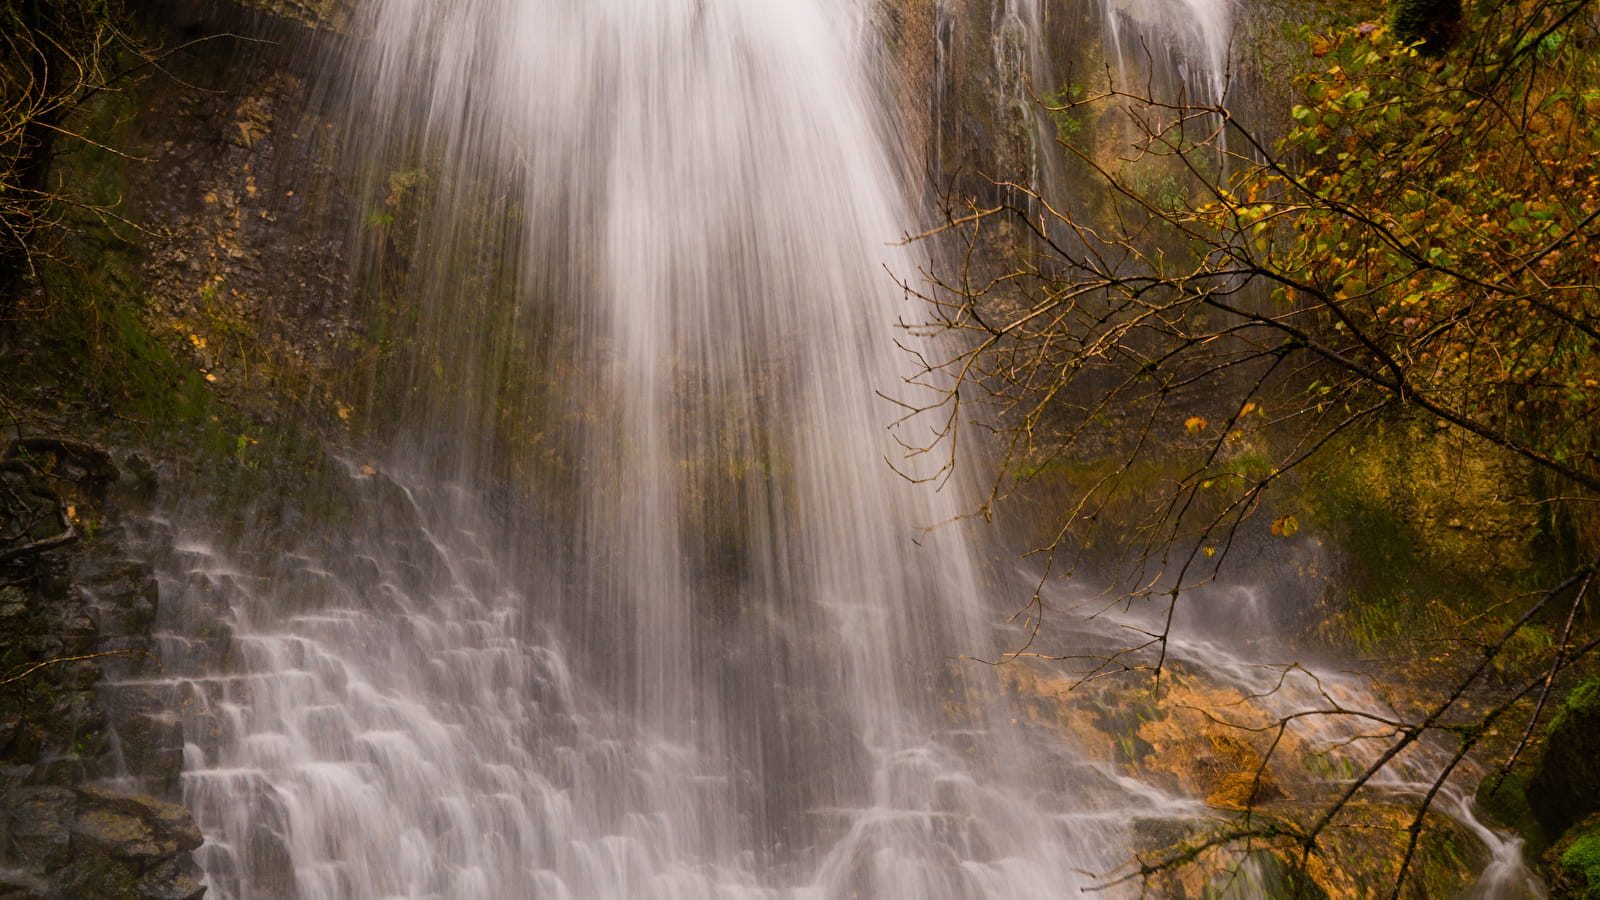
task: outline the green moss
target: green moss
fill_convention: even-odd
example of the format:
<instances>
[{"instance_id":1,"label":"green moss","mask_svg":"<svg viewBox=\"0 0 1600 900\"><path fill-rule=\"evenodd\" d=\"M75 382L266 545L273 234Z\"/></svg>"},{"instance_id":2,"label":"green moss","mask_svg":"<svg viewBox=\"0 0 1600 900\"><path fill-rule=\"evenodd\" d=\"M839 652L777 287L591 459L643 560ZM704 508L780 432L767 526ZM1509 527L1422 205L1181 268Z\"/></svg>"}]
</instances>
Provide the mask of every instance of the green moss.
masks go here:
<instances>
[{"instance_id":1,"label":"green moss","mask_svg":"<svg viewBox=\"0 0 1600 900\"><path fill-rule=\"evenodd\" d=\"M1329 894L1310 877L1293 859L1292 853L1258 851L1250 855L1258 875L1238 887L1242 889L1224 893L1224 897L1265 896L1275 898L1293 898L1297 900L1328 900Z\"/></svg>"},{"instance_id":2,"label":"green moss","mask_svg":"<svg viewBox=\"0 0 1600 900\"><path fill-rule=\"evenodd\" d=\"M111 273L110 277L91 279L89 271L68 264L52 268L45 279L45 292L51 302L36 316L24 321L24 326L42 336L29 371L21 376L34 382L25 386L51 391L60 402L110 407L123 417L158 426L204 422L210 410L210 397L200 373L180 362L143 322L143 298L126 291L127 283L116 277L115 253L107 253L95 274Z\"/></svg>"},{"instance_id":3,"label":"green moss","mask_svg":"<svg viewBox=\"0 0 1600 900\"><path fill-rule=\"evenodd\" d=\"M1556 844L1543 856L1544 870L1551 900L1600 900L1600 815L1592 815L1566 832Z\"/></svg>"},{"instance_id":4,"label":"green moss","mask_svg":"<svg viewBox=\"0 0 1600 900\"><path fill-rule=\"evenodd\" d=\"M1351 645L1365 655L1379 655L1388 647L1410 635L1435 633L1438 623L1431 600L1451 594L1448 573L1439 569L1434 558L1421 551L1424 543L1415 532L1414 526L1392 507L1364 489L1357 472L1339 468L1313 486L1311 494L1318 519L1329 524L1337 535L1339 544L1350 560L1343 618L1344 631Z\"/></svg>"},{"instance_id":5,"label":"green moss","mask_svg":"<svg viewBox=\"0 0 1600 900\"><path fill-rule=\"evenodd\" d=\"M143 232L122 218L127 212L118 205L128 193L128 166L141 164L136 158L107 148L131 145L130 131L140 109L137 86L123 85L127 89L103 92L77 110L78 126L97 141L67 144L53 163L52 180L70 187L71 204L63 204L57 258L40 262L36 277L19 292L10 328L31 338L23 365L0 379L0 387L12 396L36 397L57 408L99 410L129 421L158 426L206 422L210 414L210 397L201 375L175 357L147 322L142 253Z\"/></svg>"},{"instance_id":6,"label":"green moss","mask_svg":"<svg viewBox=\"0 0 1600 900\"><path fill-rule=\"evenodd\" d=\"M1593 830L1576 839L1560 856L1560 862L1569 872L1582 875L1586 883L1587 891L1586 896L1590 898L1600 898L1600 830Z\"/></svg>"},{"instance_id":7,"label":"green moss","mask_svg":"<svg viewBox=\"0 0 1600 900\"><path fill-rule=\"evenodd\" d=\"M1583 719L1600 720L1600 678L1595 678L1584 682L1572 691L1563 701L1556 714L1547 727L1547 735L1554 735L1571 727L1574 722Z\"/></svg>"}]
</instances>

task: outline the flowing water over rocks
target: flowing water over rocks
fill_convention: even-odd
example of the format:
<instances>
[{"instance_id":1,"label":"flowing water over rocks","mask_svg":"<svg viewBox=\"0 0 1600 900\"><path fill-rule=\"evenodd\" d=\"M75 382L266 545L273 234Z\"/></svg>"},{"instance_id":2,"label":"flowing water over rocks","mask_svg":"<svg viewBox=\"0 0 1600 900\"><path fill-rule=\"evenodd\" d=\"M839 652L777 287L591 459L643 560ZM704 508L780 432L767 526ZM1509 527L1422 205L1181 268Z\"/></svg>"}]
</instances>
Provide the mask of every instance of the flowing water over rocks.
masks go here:
<instances>
[{"instance_id":1,"label":"flowing water over rocks","mask_svg":"<svg viewBox=\"0 0 1600 900\"><path fill-rule=\"evenodd\" d=\"M938 425L920 418L884 429L920 388L906 384L923 338L895 326L922 316L886 272L909 278L924 261L890 243L923 215L905 204L879 102L886 95L870 5L842 0L589 0L369 0L360 11L365 55L352 76L349 127L375 201L364 225L374 249L365 271L410 335L372 399L391 424L390 450L341 463L301 527L256 545L173 519L173 551L163 566L165 672L141 685L184 713L183 794L207 838L198 855L214 898L947 898L1075 895L1149 847L1150 823L1195 823L1229 806L1195 780L1146 778L1039 710L1037 672L1028 684L957 656L992 654L1017 637L996 626L1028 582L986 564L991 549L956 517L969 511L965 467L914 452ZM1007 2L993 50L1019 103L1038 4ZM1228 690L1252 692L1262 677L1222 648L1193 644L1183 661ZM1273 873L1249 861L1241 896L1270 896ZM1093 627L1058 639L1091 647L1115 638ZM177 627L194 619L224 623L208 636Z\"/></svg>"}]
</instances>

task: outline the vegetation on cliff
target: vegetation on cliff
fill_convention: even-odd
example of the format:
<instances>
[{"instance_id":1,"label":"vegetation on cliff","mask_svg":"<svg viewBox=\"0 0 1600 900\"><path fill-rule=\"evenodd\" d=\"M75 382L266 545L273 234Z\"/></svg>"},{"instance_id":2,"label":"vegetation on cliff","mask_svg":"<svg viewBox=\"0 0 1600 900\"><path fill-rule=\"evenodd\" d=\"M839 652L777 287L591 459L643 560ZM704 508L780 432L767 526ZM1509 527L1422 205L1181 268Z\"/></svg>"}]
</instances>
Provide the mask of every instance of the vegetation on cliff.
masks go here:
<instances>
[{"instance_id":1,"label":"vegetation on cliff","mask_svg":"<svg viewBox=\"0 0 1600 900\"><path fill-rule=\"evenodd\" d=\"M960 354L929 366L931 386L948 385L935 415L944 452L973 421L998 431L1008 453L992 489L994 501L1048 484L1066 510L1035 551L1053 573L1091 564L1113 572L1124 603L1153 605L1157 624L1138 641L1083 662L1082 680L1129 673L1166 677L1174 616L1239 547L1365 541L1371 551L1352 560L1367 597L1334 598L1332 614L1372 629L1368 650L1404 648L1444 688L1416 713L1371 723L1389 749L1331 791L1320 811L1289 827L1248 813L1205 847L1271 839L1298 847L1303 864L1405 749L1427 739L1453 749L1424 806L1471 753L1493 744L1502 772L1522 764L1542 719L1600 641L1589 595L1600 554L1600 429L1600 332L1593 321L1600 256L1600 133L1591 125L1600 106L1596 11L1588 0L1479 0L1456 12L1452 4L1394 3L1389 17L1304 34L1309 56L1286 118L1251 126L1226 105L1148 97L1143 87L1087 80L1050 94L1051 113L1079 122L1131 122L1131 147L1085 129L1062 129L1063 150L1114 199L1087 216L1039 190L1012 184L1021 200L954 211L941 233L965 241L967 264L926 291L938 314L920 327L966 335ZM1418 810L1398 851L1393 896L1406 895L1427 813ZM1344 718L1365 716L1328 700L1294 716ZM1193 858L1187 851L1148 864L1144 875ZM1024 611L1036 626L1048 609L1043 592ZM1052 648L1028 643L1020 655L1047 655Z\"/></svg>"}]
</instances>

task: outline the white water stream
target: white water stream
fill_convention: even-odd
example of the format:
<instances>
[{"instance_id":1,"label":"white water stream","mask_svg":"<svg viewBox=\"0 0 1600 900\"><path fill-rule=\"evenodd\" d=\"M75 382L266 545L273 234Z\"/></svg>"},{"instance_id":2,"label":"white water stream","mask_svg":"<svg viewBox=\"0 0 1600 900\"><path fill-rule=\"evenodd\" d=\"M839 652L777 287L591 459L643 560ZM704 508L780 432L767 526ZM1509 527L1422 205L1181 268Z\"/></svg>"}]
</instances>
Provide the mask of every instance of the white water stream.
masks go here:
<instances>
[{"instance_id":1,"label":"white water stream","mask_svg":"<svg viewBox=\"0 0 1600 900\"><path fill-rule=\"evenodd\" d=\"M226 658L176 666L163 683L187 717L185 797L208 837L201 858L213 898L853 898L937 900L1074 896L1131 857L1135 820L1197 815L1199 802L1136 782L1017 717L989 668L952 659L996 649L994 598L1012 590L981 564L979 543L961 526L922 531L966 511L961 472L941 492L894 476L884 459L917 469L895 438L926 443L928 422L886 431L910 364L896 318L919 319L884 270L909 275L920 260L887 244L913 221L887 153L870 4L846 0L365 0L363 32L370 36L350 126L396 216L415 215L401 297L432 342L416 352L414 384L383 387L403 397L407 435L386 458L350 462L336 522L271 559L190 537L166 574L168 602L223 619L234 631ZM491 434L538 408L561 463L530 477L532 495L485 496L508 469ZM1006 41L1022 41L1037 7L1016 0ZM505 374L543 381L539 400L508 397ZM184 659L185 637L168 635L166 659Z\"/></svg>"}]
</instances>

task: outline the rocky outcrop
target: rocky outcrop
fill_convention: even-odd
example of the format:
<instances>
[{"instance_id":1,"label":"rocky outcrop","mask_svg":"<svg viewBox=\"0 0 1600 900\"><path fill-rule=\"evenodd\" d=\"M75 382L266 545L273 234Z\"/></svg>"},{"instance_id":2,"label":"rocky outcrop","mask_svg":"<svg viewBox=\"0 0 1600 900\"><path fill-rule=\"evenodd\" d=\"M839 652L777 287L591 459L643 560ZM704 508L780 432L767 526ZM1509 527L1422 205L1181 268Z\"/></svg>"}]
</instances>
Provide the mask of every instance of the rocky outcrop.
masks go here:
<instances>
[{"instance_id":1,"label":"rocky outcrop","mask_svg":"<svg viewBox=\"0 0 1600 900\"><path fill-rule=\"evenodd\" d=\"M101 690L105 666L121 661L144 667L154 660L150 632L159 597L149 566L124 559L116 494L136 498L149 487L141 478L124 479L107 453L86 445L50 438L14 440L0 462L0 631L7 639L0 656L0 898L143 898L177 900L202 896L189 854L202 843L190 812L171 803L109 787L128 774L169 773L149 781L175 794L182 736L163 731L161 740L151 740L142 725L153 711L133 709Z\"/></svg>"},{"instance_id":2,"label":"rocky outcrop","mask_svg":"<svg viewBox=\"0 0 1600 900\"><path fill-rule=\"evenodd\" d=\"M1489 860L1487 849L1470 827L1434 808L1420 815L1411 800L1378 787L1339 801L1343 788L1370 763L1355 729L1327 729L1314 718L1295 724L1281 717L1314 701L1290 696L1297 689L1288 673L1274 691L1252 694L1191 664L1167 662L1158 696L1145 681L1107 677L1086 681L1054 669L1047 661L1009 662L1000 672L1031 724L1059 732L1062 739L1145 784L1202 802L1207 811L1190 819L1163 815L1134 820L1136 851L1147 896L1192 898L1239 895L1333 899L1373 897L1373 886L1395 883L1400 860L1409 858L1398 896L1417 899L1462 896ZM1315 851L1306 854L1297 837L1320 822ZM1328 704L1347 694L1337 684L1321 683Z\"/></svg>"},{"instance_id":3,"label":"rocky outcrop","mask_svg":"<svg viewBox=\"0 0 1600 900\"><path fill-rule=\"evenodd\" d=\"M7 777L2 806L7 870L0 877L0 898L138 898L152 900L195 900L206 891L191 875L188 853L200 846L202 839L187 808L143 797L87 786L72 788L18 783Z\"/></svg>"},{"instance_id":4,"label":"rocky outcrop","mask_svg":"<svg viewBox=\"0 0 1600 900\"><path fill-rule=\"evenodd\" d=\"M284 407L342 428L350 406L333 374L360 370L351 360L372 350L361 342L362 299L346 277L351 201L332 174L338 153L334 127L315 112L323 64L342 45L346 7L337 0L158 0L139 6L127 28L162 56L160 67L146 67L84 106L85 131L118 152L88 150L58 158L53 175L137 226L77 225L70 250L80 262L55 309L0 333L0 422L24 432L59 431L61 421L125 446L153 447L157 462L177 457L267 481L268 446L292 445L296 438L274 418ZM220 614L181 626L199 634L184 644L183 664L164 669L153 638L162 603L153 567L174 554L170 537L145 516L157 486L152 465L68 440L30 436L0 455L0 898L191 898L204 893L189 855L202 841L190 814L177 805L185 744L180 669L215 665L227 633ZM198 464L185 468L186 492L220 505L243 502L197 476Z\"/></svg>"}]
</instances>

